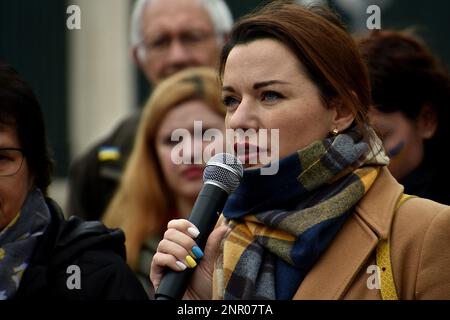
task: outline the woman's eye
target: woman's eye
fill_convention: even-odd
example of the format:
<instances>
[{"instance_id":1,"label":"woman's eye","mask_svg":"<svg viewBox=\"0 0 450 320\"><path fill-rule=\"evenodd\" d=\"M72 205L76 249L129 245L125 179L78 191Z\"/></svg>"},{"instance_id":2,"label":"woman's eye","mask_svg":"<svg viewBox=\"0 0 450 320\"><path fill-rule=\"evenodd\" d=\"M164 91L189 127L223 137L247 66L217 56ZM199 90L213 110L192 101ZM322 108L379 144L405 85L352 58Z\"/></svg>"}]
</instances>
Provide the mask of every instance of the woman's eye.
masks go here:
<instances>
[{"instance_id":1,"label":"woman's eye","mask_svg":"<svg viewBox=\"0 0 450 320\"><path fill-rule=\"evenodd\" d=\"M222 99L223 103L226 107L234 107L239 105L239 100L231 96L227 96Z\"/></svg>"},{"instance_id":2,"label":"woman's eye","mask_svg":"<svg viewBox=\"0 0 450 320\"><path fill-rule=\"evenodd\" d=\"M171 136L169 136L165 137L162 141L162 144L166 146L173 146L179 143L179 141L172 139Z\"/></svg>"},{"instance_id":3,"label":"woman's eye","mask_svg":"<svg viewBox=\"0 0 450 320\"><path fill-rule=\"evenodd\" d=\"M13 158L9 157L11 156L0 154L0 161L6 161L4 162L9 161L13 161Z\"/></svg>"},{"instance_id":4,"label":"woman's eye","mask_svg":"<svg viewBox=\"0 0 450 320\"><path fill-rule=\"evenodd\" d=\"M263 101L272 102L276 101L280 99L283 99L284 97L283 95L277 92L273 91L266 91L262 93L262 99Z\"/></svg>"}]
</instances>

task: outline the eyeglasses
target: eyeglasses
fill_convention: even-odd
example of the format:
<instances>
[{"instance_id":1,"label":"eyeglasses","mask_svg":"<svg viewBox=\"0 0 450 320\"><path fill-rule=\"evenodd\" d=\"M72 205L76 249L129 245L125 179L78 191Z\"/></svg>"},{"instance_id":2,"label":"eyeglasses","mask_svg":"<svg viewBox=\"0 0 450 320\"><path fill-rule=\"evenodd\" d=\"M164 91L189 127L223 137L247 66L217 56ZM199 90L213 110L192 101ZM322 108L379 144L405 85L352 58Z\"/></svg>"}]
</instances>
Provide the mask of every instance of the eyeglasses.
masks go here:
<instances>
[{"instance_id":1,"label":"eyeglasses","mask_svg":"<svg viewBox=\"0 0 450 320\"><path fill-rule=\"evenodd\" d=\"M162 34L158 37L152 40L140 43L139 46L146 48L146 53L159 56L165 55L169 50L173 42L177 39L185 49L192 51L202 46L209 40L217 34L198 30L192 30L190 31L184 32L175 37L169 34Z\"/></svg>"},{"instance_id":2,"label":"eyeglasses","mask_svg":"<svg viewBox=\"0 0 450 320\"><path fill-rule=\"evenodd\" d=\"M21 168L23 162L24 156L23 149L19 148L0 148L0 177L5 177L15 175Z\"/></svg>"}]
</instances>

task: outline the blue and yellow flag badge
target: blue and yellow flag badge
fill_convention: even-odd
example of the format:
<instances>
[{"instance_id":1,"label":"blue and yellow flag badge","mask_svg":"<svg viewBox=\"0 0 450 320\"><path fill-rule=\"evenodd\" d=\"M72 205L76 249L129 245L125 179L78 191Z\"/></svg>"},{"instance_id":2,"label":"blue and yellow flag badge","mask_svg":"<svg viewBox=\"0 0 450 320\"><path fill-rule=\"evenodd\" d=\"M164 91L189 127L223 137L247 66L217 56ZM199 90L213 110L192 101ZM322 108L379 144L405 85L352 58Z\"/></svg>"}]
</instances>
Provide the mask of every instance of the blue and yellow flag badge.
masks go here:
<instances>
[{"instance_id":1,"label":"blue and yellow flag badge","mask_svg":"<svg viewBox=\"0 0 450 320\"><path fill-rule=\"evenodd\" d=\"M120 158L120 151L118 147L112 146L104 146L106 147L101 147L98 152L98 160L101 161L112 161L119 160Z\"/></svg>"}]
</instances>

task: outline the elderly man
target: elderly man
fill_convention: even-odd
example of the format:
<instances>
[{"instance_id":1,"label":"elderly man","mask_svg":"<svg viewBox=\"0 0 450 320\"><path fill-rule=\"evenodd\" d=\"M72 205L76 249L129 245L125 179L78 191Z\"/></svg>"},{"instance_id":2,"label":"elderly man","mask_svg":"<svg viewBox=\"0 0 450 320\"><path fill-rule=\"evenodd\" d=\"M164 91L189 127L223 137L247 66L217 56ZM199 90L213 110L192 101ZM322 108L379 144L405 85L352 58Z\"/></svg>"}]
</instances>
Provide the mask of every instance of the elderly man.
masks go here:
<instances>
[{"instance_id":1,"label":"elderly man","mask_svg":"<svg viewBox=\"0 0 450 320\"><path fill-rule=\"evenodd\" d=\"M223 42L233 23L230 11L224 0L137 0L132 14L131 29L132 55L135 62L151 84L155 85L168 76L182 69L194 66L216 66ZM75 160L70 170L68 204L67 211L71 214L81 216L88 220L95 220L100 218L113 195L118 183L125 164L132 147L140 113L133 115L126 119L105 139L97 144L80 158Z\"/></svg>"}]
</instances>

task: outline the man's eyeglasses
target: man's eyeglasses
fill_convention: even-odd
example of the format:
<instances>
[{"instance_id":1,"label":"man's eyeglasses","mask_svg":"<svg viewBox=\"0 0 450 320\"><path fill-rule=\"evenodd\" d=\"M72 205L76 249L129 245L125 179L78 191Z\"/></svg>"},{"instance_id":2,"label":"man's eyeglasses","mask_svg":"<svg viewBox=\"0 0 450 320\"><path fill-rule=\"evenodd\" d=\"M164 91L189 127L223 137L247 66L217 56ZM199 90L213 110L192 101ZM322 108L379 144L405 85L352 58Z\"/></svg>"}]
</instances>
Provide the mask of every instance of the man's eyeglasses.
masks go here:
<instances>
[{"instance_id":1,"label":"man's eyeglasses","mask_svg":"<svg viewBox=\"0 0 450 320\"><path fill-rule=\"evenodd\" d=\"M162 34L154 39L148 41L144 41L139 44L145 48L147 54L158 55L162 55L166 54L171 46L173 41L178 40L182 46L188 50L194 50L199 47L205 44L209 40L213 37L217 37L215 33L197 30L193 31L195 30L182 33L180 33L176 38L169 34Z\"/></svg>"},{"instance_id":2,"label":"man's eyeglasses","mask_svg":"<svg viewBox=\"0 0 450 320\"><path fill-rule=\"evenodd\" d=\"M23 149L19 148L0 148L0 177L3 177L15 175L21 168L23 162L24 156Z\"/></svg>"}]
</instances>

